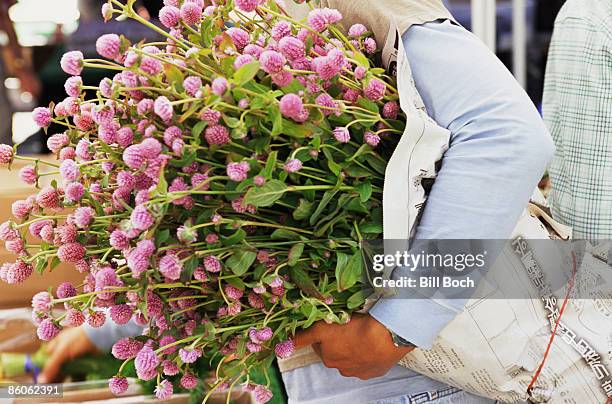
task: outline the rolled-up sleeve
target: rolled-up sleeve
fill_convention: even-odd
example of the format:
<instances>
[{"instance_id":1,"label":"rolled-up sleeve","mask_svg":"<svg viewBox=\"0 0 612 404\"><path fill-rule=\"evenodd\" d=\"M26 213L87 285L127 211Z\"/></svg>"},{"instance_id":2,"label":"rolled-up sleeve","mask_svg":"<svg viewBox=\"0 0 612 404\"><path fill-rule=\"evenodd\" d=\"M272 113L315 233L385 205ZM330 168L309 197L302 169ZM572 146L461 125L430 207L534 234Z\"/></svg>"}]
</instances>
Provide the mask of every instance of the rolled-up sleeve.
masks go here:
<instances>
[{"instance_id":1,"label":"rolled-up sleeve","mask_svg":"<svg viewBox=\"0 0 612 404\"><path fill-rule=\"evenodd\" d=\"M554 152L554 145L537 110L527 95L504 66L486 46L464 28L446 21L414 26L402 37L417 88L431 117L440 125L451 131L451 144L443 159L441 169L430 194L416 233L416 239L508 239ZM430 299L382 299L371 309L371 315L390 329L421 348L430 348L438 334L464 308L465 300L459 299L436 300Z\"/></svg>"},{"instance_id":2,"label":"rolled-up sleeve","mask_svg":"<svg viewBox=\"0 0 612 404\"><path fill-rule=\"evenodd\" d=\"M90 340L100 352L110 352L111 349L114 343L123 338L141 335L143 327L136 324L133 320L124 325L118 325L108 319L103 326L98 328L94 328L88 325L84 325L84 328Z\"/></svg>"}]
</instances>

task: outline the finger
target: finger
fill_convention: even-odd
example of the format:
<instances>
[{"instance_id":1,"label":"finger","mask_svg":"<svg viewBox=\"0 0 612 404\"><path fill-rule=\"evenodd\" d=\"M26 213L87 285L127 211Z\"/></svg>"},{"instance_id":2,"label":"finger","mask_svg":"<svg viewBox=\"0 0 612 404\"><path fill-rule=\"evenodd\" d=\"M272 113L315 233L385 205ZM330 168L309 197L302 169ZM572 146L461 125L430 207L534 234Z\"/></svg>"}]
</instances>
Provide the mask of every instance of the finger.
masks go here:
<instances>
[{"instance_id":1,"label":"finger","mask_svg":"<svg viewBox=\"0 0 612 404\"><path fill-rule=\"evenodd\" d=\"M301 331L295 335L294 339L294 343L295 349L300 349L320 342L320 327L317 323L315 325L305 330Z\"/></svg>"},{"instance_id":2,"label":"finger","mask_svg":"<svg viewBox=\"0 0 612 404\"><path fill-rule=\"evenodd\" d=\"M39 383L49 383L55 380L58 376L62 365L65 361L66 357L66 349L55 349L52 353L48 360L47 360L39 378Z\"/></svg>"}]
</instances>

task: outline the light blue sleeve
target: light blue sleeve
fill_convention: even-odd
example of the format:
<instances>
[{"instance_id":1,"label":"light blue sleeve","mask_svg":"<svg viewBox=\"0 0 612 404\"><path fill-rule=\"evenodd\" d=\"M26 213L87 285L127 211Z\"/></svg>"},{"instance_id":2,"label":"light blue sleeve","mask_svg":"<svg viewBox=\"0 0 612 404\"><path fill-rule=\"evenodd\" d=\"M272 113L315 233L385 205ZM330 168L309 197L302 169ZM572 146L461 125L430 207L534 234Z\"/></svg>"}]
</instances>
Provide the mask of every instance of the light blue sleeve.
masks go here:
<instances>
[{"instance_id":1,"label":"light blue sleeve","mask_svg":"<svg viewBox=\"0 0 612 404\"><path fill-rule=\"evenodd\" d=\"M446 21L414 26L402 37L418 90L431 117L441 126L451 130L451 146L443 157L442 166L431 192L416 234L416 239L508 239L554 152L554 145L536 109L527 95L504 66L484 44L464 28ZM371 315L403 338L422 348L430 348L437 335L464 307L466 300L386 299L378 302L371 310Z\"/></svg>"},{"instance_id":2,"label":"light blue sleeve","mask_svg":"<svg viewBox=\"0 0 612 404\"><path fill-rule=\"evenodd\" d=\"M105 353L110 352L113 344L119 340L126 337L134 337L142 334L143 328L132 321L131 321L125 325L118 325L108 318L103 326L98 328L94 328L88 325L84 325L84 328L89 338L99 351Z\"/></svg>"}]
</instances>

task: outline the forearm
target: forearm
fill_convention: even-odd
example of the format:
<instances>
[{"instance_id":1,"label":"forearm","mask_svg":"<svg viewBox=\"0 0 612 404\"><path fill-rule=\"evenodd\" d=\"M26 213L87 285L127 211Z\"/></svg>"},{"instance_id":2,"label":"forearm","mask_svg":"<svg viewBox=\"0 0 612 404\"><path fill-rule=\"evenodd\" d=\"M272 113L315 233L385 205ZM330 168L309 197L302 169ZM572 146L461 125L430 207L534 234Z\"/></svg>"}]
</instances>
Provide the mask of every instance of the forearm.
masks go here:
<instances>
[{"instance_id":1,"label":"forearm","mask_svg":"<svg viewBox=\"0 0 612 404\"><path fill-rule=\"evenodd\" d=\"M110 352L113 344L122 338L141 335L143 328L132 321L125 325L121 326L109 320L101 328L95 328L85 325L84 328L90 340L100 352Z\"/></svg>"},{"instance_id":2,"label":"forearm","mask_svg":"<svg viewBox=\"0 0 612 404\"><path fill-rule=\"evenodd\" d=\"M444 156L441 169L430 194L416 233L416 239L505 239L509 237L554 151L552 142L535 108L525 93L499 61L482 43L462 28L446 23L432 23L411 28L404 36L403 40L417 87L431 117L441 126L451 130L451 146ZM438 334L462 309L466 299L429 300L425 299L396 300L380 301L371 312L374 317L403 337L422 347L429 348Z\"/></svg>"}]
</instances>

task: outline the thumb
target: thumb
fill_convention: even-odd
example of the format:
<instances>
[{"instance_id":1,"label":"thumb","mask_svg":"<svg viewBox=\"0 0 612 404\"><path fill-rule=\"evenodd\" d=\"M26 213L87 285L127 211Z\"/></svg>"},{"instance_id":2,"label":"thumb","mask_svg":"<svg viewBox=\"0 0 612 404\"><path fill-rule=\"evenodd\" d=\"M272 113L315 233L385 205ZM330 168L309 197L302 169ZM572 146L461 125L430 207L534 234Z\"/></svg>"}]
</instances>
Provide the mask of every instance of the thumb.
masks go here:
<instances>
[{"instance_id":1,"label":"thumb","mask_svg":"<svg viewBox=\"0 0 612 404\"><path fill-rule=\"evenodd\" d=\"M38 379L39 383L45 384L53 382L59 375L61 366L62 366L66 359L67 354L67 350L60 344L52 351L50 356L46 362L42 371Z\"/></svg>"},{"instance_id":2,"label":"thumb","mask_svg":"<svg viewBox=\"0 0 612 404\"><path fill-rule=\"evenodd\" d=\"M321 342L321 324L318 323L305 330L298 332L293 339L294 345L296 350L304 348L311 345L317 344Z\"/></svg>"}]
</instances>

